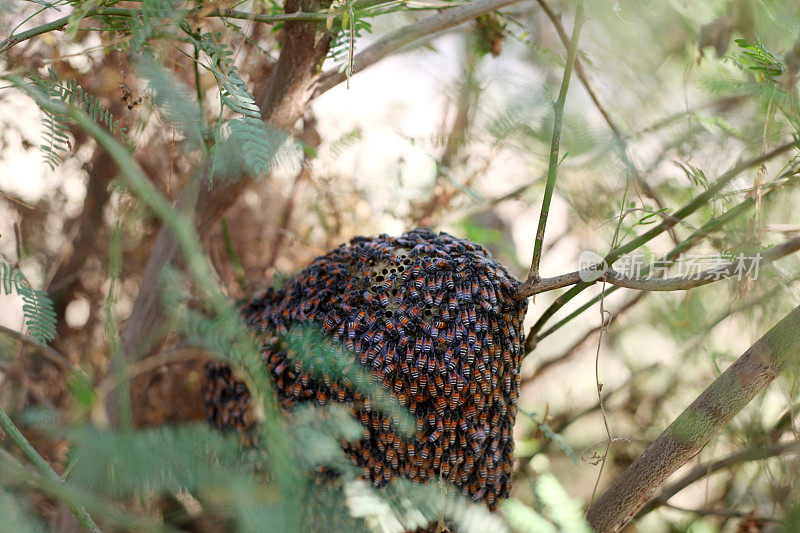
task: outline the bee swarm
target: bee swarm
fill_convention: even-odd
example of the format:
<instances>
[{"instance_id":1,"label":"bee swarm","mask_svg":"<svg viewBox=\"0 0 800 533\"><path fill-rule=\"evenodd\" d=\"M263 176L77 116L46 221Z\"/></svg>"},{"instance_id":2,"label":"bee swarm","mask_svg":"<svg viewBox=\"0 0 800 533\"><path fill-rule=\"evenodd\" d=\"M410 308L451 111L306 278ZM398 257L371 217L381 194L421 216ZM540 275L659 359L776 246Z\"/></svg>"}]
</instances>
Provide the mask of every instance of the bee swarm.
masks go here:
<instances>
[{"instance_id":1,"label":"bee swarm","mask_svg":"<svg viewBox=\"0 0 800 533\"><path fill-rule=\"evenodd\" d=\"M278 290L271 289L251 299L241 310L248 324L261 335L264 360L273 378L281 405L286 408L309 400L321 405L334 402L346 403L367 430L364 440L342 444L352 461L363 469L365 478L380 486L402 476L419 483L439 477L456 485L474 501L484 501L492 510L509 493L513 461L513 429L517 407L519 375L524 343L523 320L528 302L514 298L514 288L518 283L483 247L473 242L424 230L414 230L395 238L385 235L370 238L358 237L317 259ZM328 377L315 377L277 347L275 335L285 333L294 324L315 324L349 351L363 367L380 380L418 420L413 441L407 441L395 431L391 419L374 409L369 400L349 386ZM247 417L248 390L232 377L228 367L215 363L207 368L206 406L209 419L216 427L245 429L253 423Z\"/></svg>"}]
</instances>

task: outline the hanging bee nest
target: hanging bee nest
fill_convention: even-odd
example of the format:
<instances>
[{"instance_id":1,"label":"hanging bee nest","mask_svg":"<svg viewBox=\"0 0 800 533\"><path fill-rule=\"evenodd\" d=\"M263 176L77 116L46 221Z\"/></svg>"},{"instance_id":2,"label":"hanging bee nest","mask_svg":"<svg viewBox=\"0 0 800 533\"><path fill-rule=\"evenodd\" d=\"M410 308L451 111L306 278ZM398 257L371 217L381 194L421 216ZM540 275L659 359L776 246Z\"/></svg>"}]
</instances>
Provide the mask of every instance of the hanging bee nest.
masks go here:
<instances>
[{"instance_id":1,"label":"hanging bee nest","mask_svg":"<svg viewBox=\"0 0 800 533\"><path fill-rule=\"evenodd\" d=\"M332 401L347 404L366 429L364 440L342 444L353 462L363 468L364 476L379 487L401 476L420 483L433 479L451 481L474 501L484 501L492 510L509 492L513 461L513 429L517 407L519 375L524 343L523 321L528 301L515 299L514 289L518 283L481 245L446 234L415 229L396 238L385 235L369 238L359 237L314 260L308 267L277 290L270 289L252 299L241 308L246 322L264 338L263 356L274 381L280 403L286 408L309 401L324 405ZM274 338L296 324L315 324L349 351L363 367L380 380L418 420L413 441L400 437L389 418L374 408L371 401L345 385L311 375L302 365L275 346ZM251 424L246 407L249 395L245 385L232 377L229 368L214 363L207 370L206 405L209 420L217 427L247 429Z\"/></svg>"}]
</instances>

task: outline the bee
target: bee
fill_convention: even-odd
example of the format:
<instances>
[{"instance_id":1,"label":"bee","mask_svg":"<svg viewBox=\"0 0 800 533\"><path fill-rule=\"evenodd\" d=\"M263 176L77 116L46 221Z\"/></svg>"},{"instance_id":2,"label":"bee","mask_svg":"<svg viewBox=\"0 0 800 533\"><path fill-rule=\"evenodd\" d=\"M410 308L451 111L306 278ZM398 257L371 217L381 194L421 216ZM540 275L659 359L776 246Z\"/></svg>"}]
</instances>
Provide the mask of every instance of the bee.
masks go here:
<instances>
[{"instance_id":1,"label":"bee","mask_svg":"<svg viewBox=\"0 0 800 533\"><path fill-rule=\"evenodd\" d=\"M446 404L446 400L444 397L440 397L435 400L435 408L437 412L440 416L444 416L444 411Z\"/></svg>"},{"instance_id":2,"label":"bee","mask_svg":"<svg viewBox=\"0 0 800 533\"><path fill-rule=\"evenodd\" d=\"M434 304L433 296L432 296L431 292L427 291L422 295L427 306L432 307Z\"/></svg>"},{"instance_id":3,"label":"bee","mask_svg":"<svg viewBox=\"0 0 800 533\"><path fill-rule=\"evenodd\" d=\"M399 315L397 320L403 328L407 328L410 322L408 316L404 315Z\"/></svg>"},{"instance_id":4,"label":"bee","mask_svg":"<svg viewBox=\"0 0 800 533\"><path fill-rule=\"evenodd\" d=\"M434 371L436 367L436 362L434 358L433 357L429 357L427 361L427 370L428 374L432 374Z\"/></svg>"},{"instance_id":5,"label":"bee","mask_svg":"<svg viewBox=\"0 0 800 533\"><path fill-rule=\"evenodd\" d=\"M422 347L422 351L430 353L432 350L432 343L431 338L427 337L423 340Z\"/></svg>"}]
</instances>

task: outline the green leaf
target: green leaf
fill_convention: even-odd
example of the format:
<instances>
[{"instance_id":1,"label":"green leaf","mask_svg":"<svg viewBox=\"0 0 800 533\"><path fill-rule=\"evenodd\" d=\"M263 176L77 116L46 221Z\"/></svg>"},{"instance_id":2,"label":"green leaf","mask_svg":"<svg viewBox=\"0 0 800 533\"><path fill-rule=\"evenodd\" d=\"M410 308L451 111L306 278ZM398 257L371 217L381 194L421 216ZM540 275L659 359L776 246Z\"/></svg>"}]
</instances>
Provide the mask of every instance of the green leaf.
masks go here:
<instances>
[{"instance_id":1,"label":"green leaf","mask_svg":"<svg viewBox=\"0 0 800 533\"><path fill-rule=\"evenodd\" d=\"M165 120L171 125L179 129L187 141L189 150L196 150L204 147L204 132L205 128L200 107L191 90L176 79L149 56L145 55L136 62L137 71L143 78L147 79L154 94L154 101Z\"/></svg>"},{"instance_id":2,"label":"green leaf","mask_svg":"<svg viewBox=\"0 0 800 533\"><path fill-rule=\"evenodd\" d=\"M5 262L0 262L0 284L3 293L8 294L15 292L21 296L23 300L22 308L25 322L28 332L38 344L45 345L54 339L56 332L56 316L52 300L45 291L34 289L19 269Z\"/></svg>"}]
</instances>

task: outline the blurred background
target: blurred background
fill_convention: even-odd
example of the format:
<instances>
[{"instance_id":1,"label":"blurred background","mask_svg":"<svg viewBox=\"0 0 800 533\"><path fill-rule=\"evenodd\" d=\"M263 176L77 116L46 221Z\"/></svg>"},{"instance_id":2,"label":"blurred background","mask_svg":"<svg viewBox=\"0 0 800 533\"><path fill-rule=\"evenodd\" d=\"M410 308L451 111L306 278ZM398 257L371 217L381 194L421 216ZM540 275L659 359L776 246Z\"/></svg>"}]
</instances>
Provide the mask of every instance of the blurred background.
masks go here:
<instances>
[{"instance_id":1,"label":"blurred background","mask_svg":"<svg viewBox=\"0 0 800 533\"><path fill-rule=\"evenodd\" d=\"M560 86L567 53L556 27L571 33L574 2L545 3L521 2L397 52L314 99L276 159L272 173L249 188L207 240L208 254L229 297L238 300L303 268L313 258L357 235L396 234L422 225L483 243L520 280L527 275L546 176L553 124L553 104ZM797 73L800 66L800 7L795 1L705 1L590 1L578 51L582 74L574 72L566 102L558 180L548 223L541 272L546 277L577 270L580 252L608 253L614 240L626 242L690 200L737 163L767 152L797 135ZM611 321L598 346L602 313L597 303L541 339L524 361L516 433L518 462L513 496L531 502L530 480L550 471L572 497L587 505L592 496L607 438L596 387L602 382L605 416L614 440L599 483L601 491L732 361L798 302L799 258L787 257L761 270L757 279L723 281L688 291L648 294L622 289L605 298L603 307ZM32 286L49 291L59 319L52 348L85 371L89 383L101 383L109 367L108 330L128 318L159 225L142 204L116 182L116 167L82 131L72 129L70 157L52 171L41 156L41 110L24 94L7 87L0 91L0 259L20 267ZM199 158L183 147L182 135L160 117L146 87L128 62L114 32L86 31L69 40L59 31L26 42L0 56L0 64L9 69L20 61L44 71L50 65L99 97L129 131L135 158L160 192L174 201ZM799 463L792 455L735 463L695 483L630 527L634 531L759 531L797 507ZM646 260L663 255L705 222L752 196L758 205L720 227L691 249L691 254L720 256L776 244L800 233L800 191L791 179L773 190L767 186L793 164L791 152L746 171L710 203L639 250ZM13 413L39 405L54 409L69 423L93 419L95 407L56 365L22 355L31 349L0 335L0 403ZM793 369L773 384L671 480L680 479L689 469L744 449L797 439L797 373ZM161 373L140 375L134 390L134 418L139 425L203 418L201 406L193 403L200 366L182 362ZM265 25L216 19L214 28L236 53L235 60L245 80L268 75L280 31ZM405 8L370 20L370 31L360 27L355 52L421 16L413 7L432 8L434 4L407 2ZM0 38L65 15L48 10L27 20L41 5L19 1L0 6ZM24 332L21 297L0 293L0 326ZM118 227L123 258L115 299L109 303L109 241ZM191 88L194 74L183 55L173 51L162 62ZM215 116L217 83L209 72L200 72L206 115ZM538 295L531 303L526 324L532 326L563 290ZM54 462L63 460L68 448L63 440L40 438L38 451ZM597 284L559 311L543 331L602 291ZM337 38L323 70L341 67L347 62L347 41ZM762 50L778 71L766 74L748 62L753 49ZM259 9L261 2L243 2L236 9Z\"/></svg>"}]
</instances>

